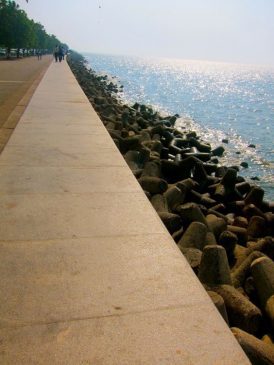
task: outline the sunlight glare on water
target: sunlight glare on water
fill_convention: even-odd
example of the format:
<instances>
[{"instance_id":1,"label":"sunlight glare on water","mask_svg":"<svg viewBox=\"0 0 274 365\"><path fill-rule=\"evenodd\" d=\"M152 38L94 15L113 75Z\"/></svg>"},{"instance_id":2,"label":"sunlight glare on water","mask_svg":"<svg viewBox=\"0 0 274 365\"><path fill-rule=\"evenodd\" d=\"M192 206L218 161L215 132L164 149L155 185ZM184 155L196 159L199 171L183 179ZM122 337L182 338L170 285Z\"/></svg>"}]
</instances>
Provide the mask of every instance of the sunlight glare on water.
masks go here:
<instances>
[{"instance_id":1,"label":"sunlight glare on water","mask_svg":"<svg viewBox=\"0 0 274 365\"><path fill-rule=\"evenodd\" d=\"M134 57L86 54L86 58L95 72L116 76L118 82L124 86L124 93L120 95L125 102L131 103L138 102L152 105L155 109L172 114L178 113L181 117L176 126L184 126L197 132L203 140L211 143L213 147L222 144L222 139L228 139L229 143L223 145L227 151L221 162L230 165L238 165L245 160L249 166L248 170L241 168L240 174L246 178L259 177L259 183L265 190L267 198L274 200L274 68L270 67L199 61L168 59L150 59ZM251 144L255 144L256 148L247 147Z\"/></svg>"}]
</instances>

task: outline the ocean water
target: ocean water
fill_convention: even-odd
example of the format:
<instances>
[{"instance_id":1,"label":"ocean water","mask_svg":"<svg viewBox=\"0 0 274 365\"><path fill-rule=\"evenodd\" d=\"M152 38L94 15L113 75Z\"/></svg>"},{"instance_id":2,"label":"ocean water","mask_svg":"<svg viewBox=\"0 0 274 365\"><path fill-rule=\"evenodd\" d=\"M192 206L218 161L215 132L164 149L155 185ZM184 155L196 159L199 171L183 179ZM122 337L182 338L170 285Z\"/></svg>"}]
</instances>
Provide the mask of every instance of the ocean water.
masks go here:
<instances>
[{"instance_id":1,"label":"ocean water","mask_svg":"<svg viewBox=\"0 0 274 365\"><path fill-rule=\"evenodd\" d=\"M226 150L225 155L220 162L229 165L238 165L242 162L247 162L249 167L240 169L239 174L259 185L265 190L265 197L269 200L274 200L274 67L270 67L186 60L130 57L93 54L84 54L91 68L100 74L107 74L112 80L123 86L123 92L118 95L123 101L132 104L136 102L147 104L164 113L179 114L181 118L176 122L178 127L185 127L190 130L195 130L203 140L211 143L212 147L223 145ZM222 139L227 139L228 143L223 144ZM247 147L252 143L256 148ZM259 181L253 181L254 177L258 177Z\"/></svg>"}]
</instances>

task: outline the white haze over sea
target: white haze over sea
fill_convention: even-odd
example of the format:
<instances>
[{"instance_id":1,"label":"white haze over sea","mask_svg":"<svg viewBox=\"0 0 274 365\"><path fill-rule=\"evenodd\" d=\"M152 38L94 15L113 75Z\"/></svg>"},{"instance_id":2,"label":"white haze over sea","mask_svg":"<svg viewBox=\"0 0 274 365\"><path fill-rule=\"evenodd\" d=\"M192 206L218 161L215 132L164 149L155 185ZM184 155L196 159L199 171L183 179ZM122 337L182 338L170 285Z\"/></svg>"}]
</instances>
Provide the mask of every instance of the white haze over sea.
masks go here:
<instances>
[{"instance_id":1,"label":"white haze over sea","mask_svg":"<svg viewBox=\"0 0 274 365\"><path fill-rule=\"evenodd\" d=\"M239 165L242 161L247 162L249 166L246 170L242 167L239 174L248 179L257 177L261 180L255 182L263 187L267 200L274 200L274 68L268 67L223 63L156 58L152 59L134 57L91 54L84 54L92 69L99 73L106 74L114 78L116 82L124 86L123 92L120 96L125 102L132 103L137 102L152 105L155 109L172 114L178 113L181 117L177 124L196 131L205 141L210 142L213 147L223 145L227 150L221 162L227 165ZM223 144L222 139L228 139L229 144ZM247 147L251 144L257 145L255 149Z\"/></svg>"}]
</instances>

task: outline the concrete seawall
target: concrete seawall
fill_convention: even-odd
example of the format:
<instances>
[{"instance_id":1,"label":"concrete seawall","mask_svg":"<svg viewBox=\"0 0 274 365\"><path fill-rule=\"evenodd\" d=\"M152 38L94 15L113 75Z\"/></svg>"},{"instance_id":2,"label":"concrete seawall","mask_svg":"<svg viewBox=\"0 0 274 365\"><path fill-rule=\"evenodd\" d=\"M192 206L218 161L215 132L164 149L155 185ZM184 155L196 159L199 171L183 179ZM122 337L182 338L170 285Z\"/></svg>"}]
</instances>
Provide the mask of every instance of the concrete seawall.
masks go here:
<instances>
[{"instance_id":1,"label":"concrete seawall","mask_svg":"<svg viewBox=\"0 0 274 365\"><path fill-rule=\"evenodd\" d=\"M0 364L90 364L94 365L165 364L249 364L248 360L149 202L65 62L51 64L0 157L0 265L1 325Z\"/></svg>"}]
</instances>

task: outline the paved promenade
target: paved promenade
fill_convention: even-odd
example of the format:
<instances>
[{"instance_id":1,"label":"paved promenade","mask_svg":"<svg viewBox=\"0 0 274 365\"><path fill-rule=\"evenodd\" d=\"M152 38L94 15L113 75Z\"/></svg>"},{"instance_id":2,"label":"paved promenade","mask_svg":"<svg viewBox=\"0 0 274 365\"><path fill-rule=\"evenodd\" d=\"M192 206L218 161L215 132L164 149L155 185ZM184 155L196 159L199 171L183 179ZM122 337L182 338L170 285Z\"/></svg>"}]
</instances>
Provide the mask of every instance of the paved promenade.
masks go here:
<instances>
[{"instance_id":1,"label":"paved promenade","mask_svg":"<svg viewBox=\"0 0 274 365\"><path fill-rule=\"evenodd\" d=\"M31 97L52 59L52 55L42 56L42 60L39 60L35 57L30 57L22 59L4 60L0 60L0 153L5 145L28 104Z\"/></svg>"},{"instance_id":2,"label":"paved promenade","mask_svg":"<svg viewBox=\"0 0 274 365\"><path fill-rule=\"evenodd\" d=\"M93 109L77 83L67 64L52 63L36 91L0 157L0 333L0 364L21 365L76 365L169 365L173 364L226 365L245 365L249 362L158 217Z\"/></svg>"}]
</instances>

